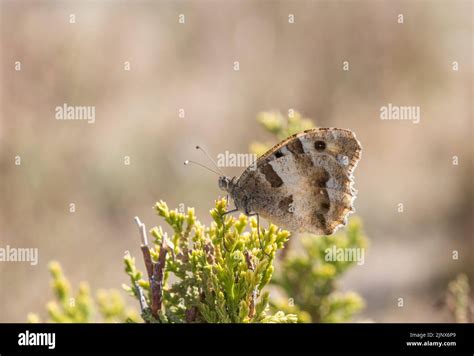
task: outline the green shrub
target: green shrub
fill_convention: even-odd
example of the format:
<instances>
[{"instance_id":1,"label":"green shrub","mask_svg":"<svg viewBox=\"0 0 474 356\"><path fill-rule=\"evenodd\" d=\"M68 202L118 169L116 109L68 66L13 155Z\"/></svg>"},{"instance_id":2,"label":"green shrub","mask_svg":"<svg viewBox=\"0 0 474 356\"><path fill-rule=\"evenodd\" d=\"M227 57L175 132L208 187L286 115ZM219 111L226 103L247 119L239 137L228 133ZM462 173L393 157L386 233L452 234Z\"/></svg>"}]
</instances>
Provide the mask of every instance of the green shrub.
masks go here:
<instances>
[{"instance_id":1,"label":"green shrub","mask_svg":"<svg viewBox=\"0 0 474 356\"><path fill-rule=\"evenodd\" d=\"M74 297L71 291L70 283L63 273L61 267L58 262L53 261L49 263L49 268L52 278L51 287L55 297L55 300L48 303L46 308L48 316L47 323L79 323L102 322L133 322L139 321L140 317L134 308L127 308L120 294L117 290L107 290L101 289L98 291L95 300L91 295L90 288L86 282L81 282L77 292ZM34 323L42 321L37 314L30 313L27 318L29 322Z\"/></svg>"},{"instance_id":2,"label":"green shrub","mask_svg":"<svg viewBox=\"0 0 474 356\"><path fill-rule=\"evenodd\" d=\"M143 241L142 249L147 271L147 278L136 268L134 259L128 255L125 259L126 271L131 280L131 286L124 286L130 294L142 302L144 320L148 322L204 322L208 323L289 322L297 321L295 316L278 311L273 314L268 313L269 306L268 293L262 290L270 281L274 269L273 264L276 251L282 248L290 236L289 232L280 230L274 225L270 225L268 229L261 229L259 239L256 220L242 214L237 218L231 216L221 217L226 210L226 199L217 200L215 207L210 213L214 221L211 226L206 227L195 218L194 209L190 208L184 213L169 209L164 201L157 203L155 207L158 214L171 228L173 234L170 238L161 227L156 227L151 230L154 240L152 248L148 248L146 235L142 231Z\"/></svg>"},{"instance_id":3,"label":"green shrub","mask_svg":"<svg viewBox=\"0 0 474 356\"><path fill-rule=\"evenodd\" d=\"M446 304L453 317L454 321L458 323L468 323L474 321L474 304L470 296L470 288L469 281L467 275L462 273L457 276L456 278L449 282L446 297Z\"/></svg>"},{"instance_id":4,"label":"green shrub","mask_svg":"<svg viewBox=\"0 0 474 356\"><path fill-rule=\"evenodd\" d=\"M271 282L282 291L284 296L274 301L273 306L284 311L297 314L299 322L343 322L351 320L355 314L363 308L364 302L358 294L353 292L342 293L337 291L337 280L350 268L357 262L353 260L327 260L328 253L335 247L339 251L351 249L355 251L365 251L368 242L366 237L362 233L360 221L355 217L350 219L345 232L341 232L334 235L317 237L312 235L302 236L302 251L297 253L293 250L284 257L278 270L279 272Z\"/></svg>"}]
</instances>

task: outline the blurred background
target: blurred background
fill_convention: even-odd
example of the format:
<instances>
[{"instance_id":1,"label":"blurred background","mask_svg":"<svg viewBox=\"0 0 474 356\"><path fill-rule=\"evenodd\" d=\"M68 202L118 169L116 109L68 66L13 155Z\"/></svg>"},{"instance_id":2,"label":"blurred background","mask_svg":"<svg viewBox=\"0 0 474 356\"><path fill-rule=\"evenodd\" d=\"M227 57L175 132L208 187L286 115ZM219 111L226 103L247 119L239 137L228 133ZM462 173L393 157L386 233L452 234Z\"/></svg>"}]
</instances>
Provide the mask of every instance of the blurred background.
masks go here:
<instances>
[{"instance_id":1,"label":"blurred background","mask_svg":"<svg viewBox=\"0 0 474 356\"><path fill-rule=\"evenodd\" d=\"M356 133L364 148L355 176L359 193L355 205L371 243L363 265L353 267L341 282L341 290L355 290L366 300L366 307L359 318L382 322L432 322L451 321L449 314L437 305L450 279L461 271L474 278L472 82L472 2L466 1L252 1L183 1L133 2L1 1L0 236L0 247L33 247L39 250L39 264L0 262L0 322L24 322L29 311L43 311L51 295L47 262L58 259L74 286L81 280L89 281L93 290L99 287L118 288L127 280L121 260L126 250L139 257L139 237L132 217L138 215L149 228L160 223L151 206L162 198L170 207L193 206L203 223L210 223L208 211L219 194L217 177L200 168L182 166L185 159L205 160L194 148L199 143L214 157L223 152L248 153L251 141L276 142L255 122L256 115L263 110L297 110L320 126L349 128ZM421 107L421 122L380 120L380 108L389 104ZM55 108L64 104L95 107L95 124L79 120L55 120ZM227 168L228 175L239 175L243 168ZM398 297L404 297L404 308L397 307ZM452 260L453 250L459 251L459 260ZM343 61L349 61L349 71L343 71ZM398 213L398 203L404 203L404 213ZM459 62L459 71L453 71L453 61ZM21 156L21 166L15 165L15 156ZM14 70L16 61L21 62L21 71ZM453 156L458 156L459 165L453 165ZM74 203L77 211L70 213L70 204ZM404 24L396 22L403 13ZM186 23L178 23L182 13ZM131 165L123 164L127 155ZM294 24L287 21L294 14Z\"/></svg>"}]
</instances>

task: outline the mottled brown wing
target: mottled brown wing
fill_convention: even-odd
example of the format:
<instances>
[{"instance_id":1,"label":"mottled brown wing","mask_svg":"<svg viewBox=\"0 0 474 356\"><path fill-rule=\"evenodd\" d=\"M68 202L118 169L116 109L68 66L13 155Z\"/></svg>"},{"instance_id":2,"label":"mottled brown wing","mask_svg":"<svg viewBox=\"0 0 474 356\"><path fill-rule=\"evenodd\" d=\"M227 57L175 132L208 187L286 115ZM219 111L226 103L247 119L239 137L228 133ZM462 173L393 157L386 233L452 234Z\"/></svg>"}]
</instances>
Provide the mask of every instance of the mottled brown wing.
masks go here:
<instances>
[{"instance_id":1,"label":"mottled brown wing","mask_svg":"<svg viewBox=\"0 0 474 356\"><path fill-rule=\"evenodd\" d=\"M348 213L353 211L353 202L356 192L352 187L352 173L361 155L361 147L354 134L349 130L333 128L321 128L308 130L292 136L275 146L258 159L255 167L249 167L239 179L237 184L247 195L251 209L270 221L290 231L305 232L328 235L333 233L341 224L345 224Z\"/></svg>"}]
</instances>

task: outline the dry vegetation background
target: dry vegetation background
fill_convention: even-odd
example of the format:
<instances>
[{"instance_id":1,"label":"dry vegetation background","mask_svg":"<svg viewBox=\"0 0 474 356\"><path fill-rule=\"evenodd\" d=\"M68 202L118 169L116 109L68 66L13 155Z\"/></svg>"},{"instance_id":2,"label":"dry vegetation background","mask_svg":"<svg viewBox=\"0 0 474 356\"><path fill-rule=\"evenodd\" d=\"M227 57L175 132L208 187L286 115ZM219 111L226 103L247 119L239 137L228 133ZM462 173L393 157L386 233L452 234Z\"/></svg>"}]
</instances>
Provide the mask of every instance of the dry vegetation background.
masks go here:
<instances>
[{"instance_id":1,"label":"dry vegetation background","mask_svg":"<svg viewBox=\"0 0 474 356\"><path fill-rule=\"evenodd\" d=\"M150 227L158 222L151 207L160 198L172 205L194 206L203 222L210 222L207 213L219 193L216 177L201 169L181 164L187 158L202 159L194 149L195 143L205 146L214 156L227 150L247 153L249 142L271 138L256 125L255 115L263 110L295 108L321 125L353 129L364 146L363 157L356 171L357 211L372 242L363 265L354 267L342 282L342 289L355 289L368 303L360 318L384 322L419 322L450 321L448 313L437 305L449 280L463 270L473 279L473 222L472 2L466 1L239 1L77 2L57 1L1 1L0 236L0 247L39 247L39 264L33 267L26 263L0 263L0 322L24 322L28 311L40 311L51 297L47 261L58 259L74 284L87 279L94 290L99 287L118 288L126 281L121 260L125 250L139 256L139 238L132 218L137 214ZM421 106L421 123L379 120L380 107L388 104ZM96 106L96 124L79 121L56 121L54 108L63 104ZM343 60L350 61L350 72L342 72ZM397 214L397 203L405 203L405 213ZM397 297L405 298L405 308L397 308ZM186 24L178 24L178 14L186 14ZM14 166L14 156L22 156L22 166ZM405 24L397 24L397 14L404 13ZM76 214L68 212L71 201L77 205ZM22 62L22 71L14 71L15 60ZM131 71L123 71L124 61L131 61ZM452 71L452 61L459 61L460 71ZM233 61L240 61L240 72L233 71ZM459 166L452 166L452 155L459 156ZM452 250L459 250L459 261L452 260ZM178 118L178 109L185 108L186 118ZM288 13L294 14L296 22L288 25ZM131 166L123 165L125 155L131 156ZM69 24L69 14L76 14L76 24ZM238 174L243 168L229 170L229 174Z\"/></svg>"}]
</instances>

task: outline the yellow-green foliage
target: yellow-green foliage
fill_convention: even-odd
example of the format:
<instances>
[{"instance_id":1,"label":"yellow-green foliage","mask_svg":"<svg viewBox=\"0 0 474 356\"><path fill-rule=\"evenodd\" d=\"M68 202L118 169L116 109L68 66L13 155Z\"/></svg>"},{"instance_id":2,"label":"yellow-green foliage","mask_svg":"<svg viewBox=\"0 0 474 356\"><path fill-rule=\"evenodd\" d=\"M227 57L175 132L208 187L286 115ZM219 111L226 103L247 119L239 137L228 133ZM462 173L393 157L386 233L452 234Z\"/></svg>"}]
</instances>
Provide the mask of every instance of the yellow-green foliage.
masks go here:
<instances>
[{"instance_id":1,"label":"yellow-green foliage","mask_svg":"<svg viewBox=\"0 0 474 356\"><path fill-rule=\"evenodd\" d=\"M210 227L206 227L195 218L194 209L190 208L184 213L169 209L165 202L156 203L155 210L174 231L170 239L160 226L150 230L155 240L151 250L151 256L154 263L158 263L164 240L169 247L164 268L165 274L163 279L162 300L157 317L152 317L149 306L142 315L146 322L204 322L208 323L295 322L297 317L279 312L269 315L269 295L263 289L269 282L273 273L273 263L276 251L282 249L290 234L286 231L282 231L273 225L261 230L259 239L256 220L242 214L237 218L228 215L223 220L222 215L226 210L226 199L216 201L215 208L210 211L213 222ZM144 292L147 306L152 305L152 294L149 280L143 278L143 274L136 269L134 257L125 256L125 268L131 280L131 286L125 286L126 290L137 299L139 298L138 285Z\"/></svg>"},{"instance_id":2,"label":"yellow-green foliage","mask_svg":"<svg viewBox=\"0 0 474 356\"><path fill-rule=\"evenodd\" d=\"M467 275L463 274L459 274L456 278L449 283L448 287L448 291L446 300L448 307L451 311L455 321L459 323L465 323L472 322L474 307L470 299L470 288L468 279Z\"/></svg>"},{"instance_id":3,"label":"yellow-green foliage","mask_svg":"<svg viewBox=\"0 0 474 356\"><path fill-rule=\"evenodd\" d=\"M52 278L51 287L55 297L55 301L50 301L47 305L47 312L49 317L45 322L66 323L112 322L139 321L138 313L132 309L126 308L123 299L116 290L107 291L102 289L98 291L96 301L91 295L89 285L85 282L81 282L75 296L72 295L70 283L63 273L60 264L54 261L49 264L49 268ZM30 313L27 318L29 322L35 323L41 321L40 317L36 314Z\"/></svg>"},{"instance_id":4,"label":"yellow-green foliage","mask_svg":"<svg viewBox=\"0 0 474 356\"><path fill-rule=\"evenodd\" d=\"M345 249L365 249L367 245L367 238L363 235L360 222L357 218L353 217L344 231L331 236L320 236L308 235L302 236L302 250L297 252L292 251L284 258L278 271L272 282L283 290L285 297L277 300L273 305L277 308L289 312L296 313L300 322L342 322L350 320L364 305L362 298L354 292L341 293L336 290L336 280L348 269L357 262L344 260L325 260L328 253L333 247Z\"/></svg>"}]
</instances>

